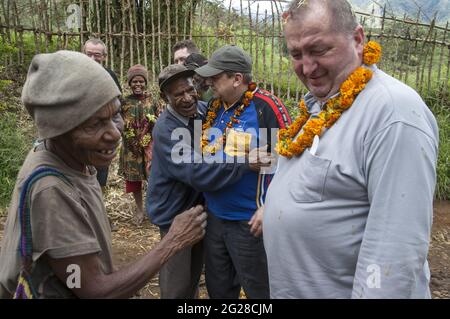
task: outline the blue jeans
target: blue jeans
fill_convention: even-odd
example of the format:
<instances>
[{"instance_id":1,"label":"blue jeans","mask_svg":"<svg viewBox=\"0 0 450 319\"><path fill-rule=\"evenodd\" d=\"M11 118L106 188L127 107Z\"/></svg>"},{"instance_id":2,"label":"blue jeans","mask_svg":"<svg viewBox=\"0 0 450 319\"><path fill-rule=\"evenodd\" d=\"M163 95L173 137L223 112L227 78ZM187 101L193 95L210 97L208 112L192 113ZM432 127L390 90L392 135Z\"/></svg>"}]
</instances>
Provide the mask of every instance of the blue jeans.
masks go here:
<instances>
[{"instance_id":1,"label":"blue jeans","mask_svg":"<svg viewBox=\"0 0 450 319\"><path fill-rule=\"evenodd\" d=\"M242 287L248 299L270 299L268 278L267 261L262 236L257 238L250 233L250 227L247 221L235 221L225 220L218 218L209 212L206 233L204 240L205 252L205 278L206 284L210 298L215 299L238 299Z\"/></svg>"}]
</instances>

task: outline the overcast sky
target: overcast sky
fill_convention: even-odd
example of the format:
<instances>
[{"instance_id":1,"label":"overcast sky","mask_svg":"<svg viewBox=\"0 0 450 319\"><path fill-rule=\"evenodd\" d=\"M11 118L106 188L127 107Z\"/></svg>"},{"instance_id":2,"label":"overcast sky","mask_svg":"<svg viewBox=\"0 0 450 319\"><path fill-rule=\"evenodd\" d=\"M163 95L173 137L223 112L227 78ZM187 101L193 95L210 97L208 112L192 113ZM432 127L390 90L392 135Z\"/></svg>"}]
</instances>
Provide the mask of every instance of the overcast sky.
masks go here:
<instances>
[{"instance_id":1,"label":"overcast sky","mask_svg":"<svg viewBox=\"0 0 450 319\"><path fill-rule=\"evenodd\" d=\"M257 6L259 3L259 10L260 14L264 14L264 12L266 9L270 15L271 13L271 2L273 2L269 0L263 1L265 0L256 0L258 1L253 0L247 1L249 0L242 0L243 10L247 11L248 6L249 2L251 6L251 11L254 15L256 12ZM231 1L232 7L238 10L240 10L240 5L241 1L240 0L223 0L224 5L227 9L228 8ZM286 7L287 3L283 3L277 2L278 9L279 7L280 9L280 3L283 7ZM273 8L275 13L276 11L275 5Z\"/></svg>"}]
</instances>

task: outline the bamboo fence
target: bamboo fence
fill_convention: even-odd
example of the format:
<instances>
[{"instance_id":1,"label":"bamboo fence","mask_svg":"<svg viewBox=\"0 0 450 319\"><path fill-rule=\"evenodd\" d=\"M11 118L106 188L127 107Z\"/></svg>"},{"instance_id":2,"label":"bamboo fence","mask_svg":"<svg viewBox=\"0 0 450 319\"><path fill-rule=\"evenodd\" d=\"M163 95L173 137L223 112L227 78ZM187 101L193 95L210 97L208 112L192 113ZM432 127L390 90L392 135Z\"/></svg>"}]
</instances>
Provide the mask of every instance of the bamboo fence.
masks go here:
<instances>
[{"instance_id":1,"label":"bamboo fence","mask_svg":"<svg viewBox=\"0 0 450 319\"><path fill-rule=\"evenodd\" d=\"M287 100L298 100L305 90L292 69L283 38L281 16L287 1L225 0L221 2L204 0L105 0L101 1L87 0L0 0L0 41L16 49L0 57L2 64L27 66L33 54L63 49L80 50L83 43L90 37L100 37L107 45L108 54L105 64L112 69L123 79L128 67L136 63L144 64L155 79L160 70L172 61L172 45L180 40L193 38L205 56L210 56L214 50L225 44L236 44L242 47L252 56L254 63L254 79L267 89ZM414 17L397 17L389 15L384 7L381 14L356 12L360 22L364 26L367 38L379 41L384 47L383 61L378 65L383 70L413 87L424 97L435 96L447 104L449 93L450 53L449 29L448 22L444 25L436 25L434 20L428 24L420 21L421 11Z\"/></svg>"}]
</instances>

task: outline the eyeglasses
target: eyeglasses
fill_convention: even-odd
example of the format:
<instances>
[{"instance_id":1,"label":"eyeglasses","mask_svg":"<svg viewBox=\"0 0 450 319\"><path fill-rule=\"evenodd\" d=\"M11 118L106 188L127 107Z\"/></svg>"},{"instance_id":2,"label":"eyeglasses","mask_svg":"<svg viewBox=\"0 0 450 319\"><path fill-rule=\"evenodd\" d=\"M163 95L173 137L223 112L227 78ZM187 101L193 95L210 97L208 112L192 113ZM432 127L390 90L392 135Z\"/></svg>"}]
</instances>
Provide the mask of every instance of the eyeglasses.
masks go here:
<instances>
[{"instance_id":1,"label":"eyeglasses","mask_svg":"<svg viewBox=\"0 0 450 319\"><path fill-rule=\"evenodd\" d=\"M103 57L104 55L103 53L93 52L88 52L90 51L86 52L86 54L88 57L92 57L99 58Z\"/></svg>"}]
</instances>

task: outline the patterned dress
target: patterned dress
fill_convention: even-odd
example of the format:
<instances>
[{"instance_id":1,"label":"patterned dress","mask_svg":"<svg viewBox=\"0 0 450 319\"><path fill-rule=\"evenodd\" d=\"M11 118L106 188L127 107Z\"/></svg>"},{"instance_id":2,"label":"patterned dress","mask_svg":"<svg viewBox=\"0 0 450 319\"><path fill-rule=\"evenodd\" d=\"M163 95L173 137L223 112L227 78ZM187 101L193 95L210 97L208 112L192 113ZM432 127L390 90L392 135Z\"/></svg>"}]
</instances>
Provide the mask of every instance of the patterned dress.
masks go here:
<instances>
[{"instance_id":1,"label":"patterned dress","mask_svg":"<svg viewBox=\"0 0 450 319\"><path fill-rule=\"evenodd\" d=\"M124 122L124 130L122 136L122 146L120 154L119 173L128 181L141 181L147 179L146 169L148 171L151 164L152 140L152 131L157 118L157 114L150 96L146 95L143 99L139 99L134 95L126 96L122 110L122 114Z\"/></svg>"}]
</instances>

